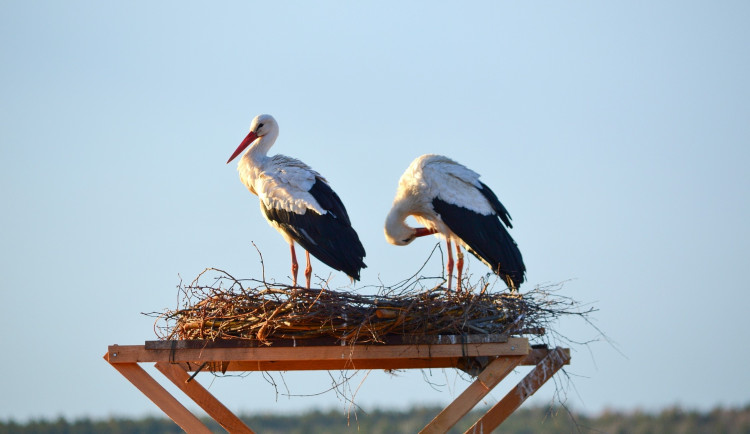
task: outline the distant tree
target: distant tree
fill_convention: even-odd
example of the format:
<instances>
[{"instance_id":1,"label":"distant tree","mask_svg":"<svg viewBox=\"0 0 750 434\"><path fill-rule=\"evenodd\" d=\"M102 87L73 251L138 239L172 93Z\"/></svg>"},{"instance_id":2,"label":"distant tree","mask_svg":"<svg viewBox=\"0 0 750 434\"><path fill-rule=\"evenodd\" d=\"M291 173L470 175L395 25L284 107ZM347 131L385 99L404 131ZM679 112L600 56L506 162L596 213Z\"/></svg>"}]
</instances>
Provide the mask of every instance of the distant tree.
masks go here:
<instances>
[{"instance_id":1,"label":"distant tree","mask_svg":"<svg viewBox=\"0 0 750 434\"><path fill-rule=\"evenodd\" d=\"M717 408L707 412L689 411L676 407L667 408L657 413L650 413L641 411L623 412L607 410L594 417L581 414L571 414L564 409L539 407L519 409L501 425L501 432L512 434L583 433L638 434L652 433L701 434L705 433L750 434L750 405L743 408L731 409ZM355 434L414 433L426 425L442 409L427 407L415 407L405 411L395 411L375 410L367 412L361 410L347 415L339 411L313 411L295 416L283 415L247 415L241 416L254 431L265 434ZM70 422L61 417L53 420L33 420L22 424L14 421L0 422L0 434L161 434L182 433L181 429L169 419L152 417L137 419L112 418L97 420L85 418ZM470 427L484 412L480 410L468 414L449 433L461 433ZM218 434L225 432L214 420L204 420L210 429Z\"/></svg>"}]
</instances>

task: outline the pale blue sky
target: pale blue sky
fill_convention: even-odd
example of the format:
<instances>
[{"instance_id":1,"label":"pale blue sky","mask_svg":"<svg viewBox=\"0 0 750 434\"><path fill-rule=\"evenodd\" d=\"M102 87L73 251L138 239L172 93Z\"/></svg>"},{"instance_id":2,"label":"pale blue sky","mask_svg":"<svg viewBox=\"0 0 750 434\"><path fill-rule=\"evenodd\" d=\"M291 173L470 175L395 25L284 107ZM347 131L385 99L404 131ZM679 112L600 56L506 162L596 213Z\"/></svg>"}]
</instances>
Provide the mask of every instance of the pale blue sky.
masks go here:
<instances>
[{"instance_id":1,"label":"pale blue sky","mask_svg":"<svg viewBox=\"0 0 750 434\"><path fill-rule=\"evenodd\" d=\"M253 240L264 253L267 275L283 281L289 273L288 249L281 237L261 218L257 201L239 181L234 164L224 165L258 113L274 114L282 131L273 151L299 157L326 176L345 203L368 253L360 286L394 282L414 273L436 242L425 238L403 249L386 244L381 229L400 175L413 158L424 153L445 153L478 172L510 211L528 270L526 287L565 280L564 295L596 305L595 321L621 351L603 342L574 349L568 406L593 412L607 408L656 410L676 403L700 409L750 403L748 296L750 117L750 4L746 2L372 2L220 2L0 2L0 201L0 267L3 314L0 319L6 370L0 378L0 419L155 414L159 410L101 359L109 344L136 344L156 338L145 312L175 307L178 272L187 281L206 267L219 267L244 278L261 276ZM450 372L433 371L431 381L450 385L436 393L417 371L393 377L373 371L363 383L355 400L365 409L446 402L467 385ZM333 395L274 400L273 389L257 373L243 379L200 379L235 411L279 411L346 406ZM330 386L327 373L285 376L292 393L315 393ZM557 331L579 341L597 337L594 329L577 321L564 321ZM548 384L532 402L547 403L554 387ZM330 269L314 261L314 271L326 277ZM472 258L469 266L478 273L485 270ZM336 273L335 286L348 281ZM437 274L440 261L428 264Z\"/></svg>"}]
</instances>

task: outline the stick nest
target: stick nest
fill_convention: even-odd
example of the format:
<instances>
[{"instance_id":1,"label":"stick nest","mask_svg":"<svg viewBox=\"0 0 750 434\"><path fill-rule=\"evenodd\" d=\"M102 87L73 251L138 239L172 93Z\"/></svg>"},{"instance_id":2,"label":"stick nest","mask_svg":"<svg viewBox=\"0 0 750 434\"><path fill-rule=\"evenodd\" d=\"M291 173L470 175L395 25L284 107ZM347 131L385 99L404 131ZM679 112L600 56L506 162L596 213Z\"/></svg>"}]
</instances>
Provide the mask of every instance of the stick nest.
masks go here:
<instances>
[{"instance_id":1,"label":"stick nest","mask_svg":"<svg viewBox=\"0 0 750 434\"><path fill-rule=\"evenodd\" d=\"M378 287L376 295L327 289L305 289L251 279L238 279L219 269L207 268L188 284L179 283L181 308L151 315L157 316L155 331L160 340L203 340L246 339L270 346L275 339L294 339L331 338L348 343L383 343L395 336L416 342L430 336L445 335L491 334L509 336L518 336L527 334L542 335L550 322L567 313L582 313L569 311L574 302L552 294L560 285L534 289L523 294L490 291L491 284L483 278L460 293L446 291L442 284L430 285L436 278L415 278L402 282L395 287Z\"/></svg>"}]
</instances>

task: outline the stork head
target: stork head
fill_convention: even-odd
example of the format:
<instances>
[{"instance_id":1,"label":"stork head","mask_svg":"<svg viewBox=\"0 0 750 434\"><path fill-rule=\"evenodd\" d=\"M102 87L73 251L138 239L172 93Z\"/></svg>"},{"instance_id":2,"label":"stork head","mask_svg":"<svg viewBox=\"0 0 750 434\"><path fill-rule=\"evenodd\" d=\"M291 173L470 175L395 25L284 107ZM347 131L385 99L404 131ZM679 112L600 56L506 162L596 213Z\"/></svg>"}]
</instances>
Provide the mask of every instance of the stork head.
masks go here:
<instances>
[{"instance_id":1,"label":"stork head","mask_svg":"<svg viewBox=\"0 0 750 434\"><path fill-rule=\"evenodd\" d=\"M397 225L386 226L384 231L386 240L391 244L399 246L404 246L410 244L417 236L415 232L415 229L404 225L397 224Z\"/></svg>"},{"instance_id":2,"label":"stork head","mask_svg":"<svg viewBox=\"0 0 750 434\"><path fill-rule=\"evenodd\" d=\"M250 127L250 131L228 160L227 164L235 158L252 143L258 138L261 138L270 134L274 133L278 134L278 125L273 116L266 114L262 114L255 117L252 121Z\"/></svg>"},{"instance_id":3,"label":"stork head","mask_svg":"<svg viewBox=\"0 0 750 434\"><path fill-rule=\"evenodd\" d=\"M410 244L415 238L438 233L435 229L422 227L416 228L409 226L405 221L408 215L412 212L408 204L410 200L397 200L387 216L384 229L385 238L391 244L399 246L404 246Z\"/></svg>"},{"instance_id":4,"label":"stork head","mask_svg":"<svg viewBox=\"0 0 750 434\"><path fill-rule=\"evenodd\" d=\"M434 229L421 227L417 228L410 227L402 222L403 225L391 226L386 225L385 230L385 236L387 241L391 244L401 246L409 245L415 239L419 237L435 234L438 232Z\"/></svg>"},{"instance_id":5,"label":"stork head","mask_svg":"<svg viewBox=\"0 0 750 434\"><path fill-rule=\"evenodd\" d=\"M250 127L250 133L255 133L257 137L262 137L268 134L273 130L278 129L278 125L274 117L268 114L262 114L255 117L252 121Z\"/></svg>"},{"instance_id":6,"label":"stork head","mask_svg":"<svg viewBox=\"0 0 750 434\"><path fill-rule=\"evenodd\" d=\"M409 212L399 201L395 201L393 206L387 215L384 228L384 234L388 243L399 246L405 246L412 242L416 237L414 234L414 229L405 223L405 220Z\"/></svg>"}]
</instances>

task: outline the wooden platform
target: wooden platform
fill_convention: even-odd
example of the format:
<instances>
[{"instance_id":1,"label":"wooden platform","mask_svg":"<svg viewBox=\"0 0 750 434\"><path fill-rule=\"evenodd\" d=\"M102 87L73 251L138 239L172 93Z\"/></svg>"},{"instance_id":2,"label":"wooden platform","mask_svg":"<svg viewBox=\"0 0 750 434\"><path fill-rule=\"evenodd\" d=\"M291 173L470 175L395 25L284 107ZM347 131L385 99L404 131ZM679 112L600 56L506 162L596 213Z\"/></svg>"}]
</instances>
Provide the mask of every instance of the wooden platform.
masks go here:
<instances>
[{"instance_id":1,"label":"wooden platform","mask_svg":"<svg viewBox=\"0 0 750 434\"><path fill-rule=\"evenodd\" d=\"M111 345L103 358L140 390L187 433L211 433L209 429L141 367L138 363L154 363L156 368L230 433L254 433L241 420L196 381L189 373L204 370L224 372L239 371L345 370L390 369L457 368L476 375L475 380L424 428L420 433L444 433L470 411L504 378L518 365L536 366L510 392L480 418L467 432L490 432L498 426L562 367L570 362L570 353L568 349L531 348L527 339L490 335L471 335L467 336L431 336L428 342L412 342L403 338L396 338L385 344L347 344L330 340L276 341L269 347L252 341L240 340L210 342L206 341L149 341L142 345Z\"/></svg>"}]
</instances>

